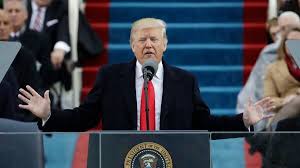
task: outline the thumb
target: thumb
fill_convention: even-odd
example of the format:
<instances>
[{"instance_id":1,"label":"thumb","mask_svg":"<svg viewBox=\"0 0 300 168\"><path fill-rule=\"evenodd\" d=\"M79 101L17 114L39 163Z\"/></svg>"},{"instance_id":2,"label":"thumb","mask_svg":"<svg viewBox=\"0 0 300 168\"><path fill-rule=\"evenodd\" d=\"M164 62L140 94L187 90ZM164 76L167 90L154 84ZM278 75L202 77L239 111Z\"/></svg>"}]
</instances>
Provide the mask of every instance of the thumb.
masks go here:
<instances>
[{"instance_id":1,"label":"thumb","mask_svg":"<svg viewBox=\"0 0 300 168\"><path fill-rule=\"evenodd\" d=\"M50 101L49 92L49 90L46 90L44 94L44 98L48 101Z\"/></svg>"}]
</instances>

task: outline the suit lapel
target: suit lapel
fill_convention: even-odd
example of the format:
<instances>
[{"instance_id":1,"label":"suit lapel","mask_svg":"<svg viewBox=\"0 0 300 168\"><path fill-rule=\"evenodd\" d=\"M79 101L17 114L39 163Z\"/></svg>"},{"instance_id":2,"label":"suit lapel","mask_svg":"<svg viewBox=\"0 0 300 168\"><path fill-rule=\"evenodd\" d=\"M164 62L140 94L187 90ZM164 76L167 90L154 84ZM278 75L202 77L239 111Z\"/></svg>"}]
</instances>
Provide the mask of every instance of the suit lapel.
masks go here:
<instances>
[{"instance_id":1,"label":"suit lapel","mask_svg":"<svg viewBox=\"0 0 300 168\"><path fill-rule=\"evenodd\" d=\"M135 69L136 59L133 60L133 61L126 65L125 66L123 70L122 69L120 73L121 81L121 85L123 85L122 89L123 95L125 99L126 104L128 108L131 122L134 129L138 128L137 127L137 106L136 97L135 78Z\"/></svg>"},{"instance_id":2,"label":"suit lapel","mask_svg":"<svg viewBox=\"0 0 300 168\"><path fill-rule=\"evenodd\" d=\"M129 111L130 118L133 128L136 129L137 127L137 108L135 78L135 69L136 59L133 60L133 61L128 64L121 70L120 75L120 81L122 86L122 92L125 99L126 104ZM160 128L162 129L166 129L165 122L167 116L170 112L169 110L171 106L175 104L175 99L176 94L174 94L177 86L178 79L174 73L168 65L163 61L164 71L163 92L161 108L160 124Z\"/></svg>"},{"instance_id":3,"label":"suit lapel","mask_svg":"<svg viewBox=\"0 0 300 168\"><path fill-rule=\"evenodd\" d=\"M160 125L160 129L167 129L165 119L166 121L167 116L170 112L170 110L172 105L174 106L175 104L176 94L174 94L176 90L176 81L177 79L174 73L168 65L163 61L164 70L163 89L163 93L161 107ZM174 109L173 107L172 109Z\"/></svg>"},{"instance_id":4,"label":"suit lapel","mask_svg":"<svg viewBox=\"0 0 300 168\"><path fill-rule=\"evenodd\" d=\"M43 31L46 31L48 28L47 23L51 18L50 19L51 15L51 9L50 11L51 6L51 5L46 8L45 17L43 25Z\"/></svg>"},{"instance_id":5,"label":"suit lapel","mask_svg":"<svg viewBox=\"0 0 300 168\"><path fill-rule=\"evenodd\" d=\"M32 14L32 5L31 1L28 1L27 6L28 13L27 26L29 29L31 20Z\"/></svg>"}]
</instances>

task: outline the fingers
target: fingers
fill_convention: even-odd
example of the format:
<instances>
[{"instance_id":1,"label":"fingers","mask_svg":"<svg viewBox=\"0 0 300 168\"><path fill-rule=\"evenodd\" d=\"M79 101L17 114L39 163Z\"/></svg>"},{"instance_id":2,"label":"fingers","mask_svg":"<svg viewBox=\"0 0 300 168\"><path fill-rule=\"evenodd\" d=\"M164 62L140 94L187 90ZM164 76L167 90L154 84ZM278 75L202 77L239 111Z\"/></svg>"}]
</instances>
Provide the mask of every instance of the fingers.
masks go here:
<instances>
[{"instance_id":1,"label":"fingers","mask_svg":"<svg viewBox=\"0 0 300 168\"><path fill-rule=\"evenodd\" d=\"M28 92L25 90L21 88L19 90L22 94L23 95L27 98L30 99L32 98L32 95Z\"/></svg>"},{"instance_id":2,"label":"fingers","mask_svg":"<svg viewBox=\"0 0 300 168\"><path fill-rule=\"evenodd\" d=\"M56 59L52 61L53 67L56 69L60 69L61 67L61 62L58 62L60 61Z\"/></svg>"},{"instance_id":3,"label":"fingers","mask_svg":"<svg viewBox=\"0 0 300 168\"><path fill-rule=\"evenodd\" d=\"M266 97L260 100L253 104L256 105L261 105L265 104L269 102L272 102L272 99L270 97Z\"/></svg>"},{"instance_id":4,"label":"fingers","mask_svg":"<svg viewBox=\"0 0 300 168\"><path fill-rule=\"evenodd\" d=\"M264 115L262 119L265 119L273 117L275 114L271 114L267 115Z\"/></svg>"},{"instance_id":5,"label":"fingers","mask_svg":"<svg viewBox=\"0 0 300 168\"><path fill-rule=\"evenodd\" d=\"M64 51L59 49L55 49L51 54L51 60L52 64L55 69L60 69L62 65L62 63L64 59L65 52Z\"/></svg>"},{"instance_id":6,"label":"fingers","mask_svg":"<svg viewBox=\"0 0 300 168\"><path fill-rule=\"evenodd\" d=\"M18 98L25 103L28 104L30 103L30 100L22 95L20 94L18 94Z\"/></svg>"},{"instance_id":7,"label":"fingers","mask_svg":"<svg viewBox=\"0 0 300 168\"><path fill-rule=\"evenodd\" d=\"M267 112L272 111L276 109L276 106L267 106L269 107L265 107L264 110L265 111Z\"/></svg>"},{"instance_id":8,"label":"fingers","mask_svg":"<svg viewBox=\"0 0 300 168\"><path fill-rule=\"evenodd\" d=\"M26 110L30 111L29 106L30 105L25 105L19 104L19 107Z\"/></svg>"},{"instance_id":9,"label":"fingers","mask_svg":"<svg viewBox=\"0 0 300 168\"><path fill-rule=\"evenodd\" d=\"M34 96L40 96L33 88L28 85L26 85L27 90Z\"/></svg>"}]
</instances>

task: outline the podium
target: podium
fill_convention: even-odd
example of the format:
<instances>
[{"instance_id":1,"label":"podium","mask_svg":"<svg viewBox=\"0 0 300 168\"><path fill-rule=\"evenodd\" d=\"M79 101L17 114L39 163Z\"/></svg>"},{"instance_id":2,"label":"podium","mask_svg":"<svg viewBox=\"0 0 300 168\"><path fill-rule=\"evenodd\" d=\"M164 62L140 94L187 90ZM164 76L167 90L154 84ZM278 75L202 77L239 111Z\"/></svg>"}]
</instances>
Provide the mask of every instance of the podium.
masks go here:
<instances>
[{"instance_id":1,"label":"podium","mask_svg":"<svg viewBox=\"0 0 300 168\"><path fill-rule=\"evenodd\" d=\"M196 168L201 167L206 168L210 168L210 157L209 134L205 132L138 132L102 132L99 135L95 134L90 135L89 154L88 158L93 158L88 160L88 168L94 168L99 167L105 168L109 167L114 168L114 167L135 168L164 168L183 167ZM98 165L96 159L98 156L98 152L95 152L95 147L99 146L100 162ZM97 143L97 136L99 136L99 145Z\"/></svg>"},{"instance_id":2,"label":"podium","mask_svg":"<svg viewBox=\"0 0 300 168\"><path fill-rule=\"evenodd\" d=\"M44 155L42 134L40 134L38 129L36 123L29 123L0 118L0 157L1 155L0 163L0 167L11 168L23 167L38 168L44 168Z\"/></svg>"},{"instance_id":3,"label":"podium","mask_svg":"<svg viewBox=\"0 0 300 168\"><path fill-rule=\"evenodd\" d=\"M258 165L271 165L268 167L299 167L300 163L297 153L300 148L299 141L300 137L300 133L257 133L246 137L251 146L244 149L245 137L211 140L211 133L205 132L105 132L63 133L57 133L53 132L51 138L58 140L64 144L68 143L72 144L73 140L67 141L63 137L78 135L88 136L85 142L81 146L88 147L80 152L81 157L75 159L79 160L85 158L84 162L79 162L83 167L92 168L169 168L185 167L192 168L220 167L224 168L239 167L244 167L245 163L244 157L247 156L247 163ZM42 144L49 144L49 138L45 137L44 133L36 132L35 128L29 125L33 123L28 123L26 130L11 127L10 132L3 131L3 121L1 121L0 128L0 167L10 168L23 167L34 167L38 168L47 167L52 167L71 168L73 164L64 164L74 157L74 152L62 152L62 144L57 144L52 142L51 151L54 152L55 158L46 151L50 148ZM264 145L265 153L261 162L255 158L251 158L251 155L255 156L256 147L263 149L259 145ZM228 133L228 137L237 137L241 133ZM24 128L22 124L17 124ZM10 124L10 120L6 123Z\"/></svg>"}]
</instances>

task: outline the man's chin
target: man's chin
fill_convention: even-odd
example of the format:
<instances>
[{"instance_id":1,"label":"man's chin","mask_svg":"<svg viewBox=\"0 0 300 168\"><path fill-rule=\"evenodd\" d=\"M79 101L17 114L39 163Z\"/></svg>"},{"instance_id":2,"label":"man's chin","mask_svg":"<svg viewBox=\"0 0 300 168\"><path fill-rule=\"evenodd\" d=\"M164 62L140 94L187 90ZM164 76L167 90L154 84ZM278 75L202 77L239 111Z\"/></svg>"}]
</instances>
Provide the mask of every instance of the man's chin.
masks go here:
<instances>
[{"instance_id":1,"label":"man's chin","mask_svg":"<svg viewBox=\"0 0 300 168\"><path fill-rule=\"evenodd\" d=\"M155 59L155 55L153 54L145 54L144 57L144 59Z\"/></svg>"}]
</instances>

